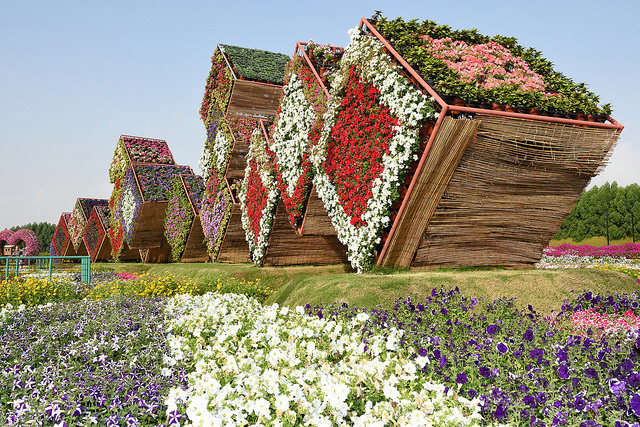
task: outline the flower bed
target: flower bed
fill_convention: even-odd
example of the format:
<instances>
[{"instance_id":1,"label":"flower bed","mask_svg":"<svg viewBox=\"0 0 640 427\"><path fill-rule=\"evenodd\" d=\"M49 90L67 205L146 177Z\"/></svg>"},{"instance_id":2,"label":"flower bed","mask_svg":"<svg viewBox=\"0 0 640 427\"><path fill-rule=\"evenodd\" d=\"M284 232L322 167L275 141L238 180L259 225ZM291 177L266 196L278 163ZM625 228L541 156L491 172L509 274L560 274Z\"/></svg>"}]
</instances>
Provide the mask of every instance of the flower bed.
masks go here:
<instances>
[{"instance_id":1,"label":"flower bed","mask_svg":"<svg viewBox=\"0 0 640 427\"><path fill-rule=\"evenodd\" d=\"M171 245L172 259L175 262L179 261L184 251L195 216L199 213L204 186L202 178L198 176L188 175L175 176L173 186L166 211L165 224L165 236L169 244Z\"/></svg>"},{"instance_id":2,"label":"flower bed","mask_svg":"<svg viewBox=\"0 0 640 427\"><path fill-rule=\"evenodd\" d=\"M87 249L92 261L107 261L111 255L111 245L103 249L103 245L108 241L108 233L110 212L108 206L95 206L91 211L84 233L83 238L84 243Z\"/></svg>"},{"instance_id":3,"label":"flower bed","mask_svg":"<svg viewBox=\"0 0 640 427\"><path fill-rule=\"evenodd\" d=\"M68 227L69 233L74 249L77 253L84 252L84 250L80 250L87 223L91 212L94 206L108 206L108 200L104 199L100 199L78 198L75 205L68 222Z\"/></svg>"},{"instance_id":4,"label":"flower bed","mask_svg":"<svg viewBox=\"0 0 640 427\"><path fill-rule=\"evenodd\" d=\"M322 81L317 79L306 60L301 56L296 55L287 64L283 94L274 124L272 141L269 147L279 190L292 227L300 226L304 211L304 207L310 193L312 182L312 170L310 156L310 147L317 143L323 123L323 116L327 109L326 89ZM330 62L335 67L339 57L330 49L324 51L320 45L308 44L306 53L310 55L317 61L321 55L323 63Z\"/></svg>"},{"instance_id":5,"label":"flower bed","mask_svg":"<svg viewBox=\"0 0 640 427\"><path fill-rule=\"evenodd\" d=\"M582 83L577 83L553 69L553 64L535 49L522 47L515 38L501 36L487 37L474 30L455 30L428 20L421 22L414 20L405 22L402 18L391 20L381 18L375 22L375 27L414 68L438 91L444 96L458 97L471 103L489 108L488 103L505 104L521 108L543 110L549 113L575 113L598 115L601 122L611 114L610 104L598 106L599 98Z\"/></svg>"},{"instance_id":6,"label":"flower bed","mask_svg":"<svg viewBox=\"0 0 640 427\"><path fill-rule=\"evenodd\" d=\"M238 195L242 212L242 225L245 231L247 241L249 245L252 261L260 265L265 254L273 223L273 219L279 195L275 178L271 165L265 138L261 129L255 129L252 135L244 178Z\"/></svg>"},{"instance_id":7,"label":"flower bed","mask_svg":"<svg viewBox=\"0 0 640 427\"><path fill-rule=\"evenodd\" d=\"M200 212L200 219L205 239L204 239L209 255L212 260L216 259L220 249L230 217L233 204L231 199L231 195L225 181L213 170L207 179Z\"/></svg>"},{"instance_id":8,"label":"flower bed","mask_svg":"<svg viewBox=\"0 0 640 427\"><path fill-rule=\"evenodd\" d=\"M337 231L339 240L347 246L350 264L359 271L367 270L373 262L375 248L385 227L389 226L391 206L399 197L399 189L420 145L419 131L424 121L436 117L432 103L419 91L412 86L386 53L380 42L355 30L350 30L351 40L341 60L341 67L333 82L328 108L318 144L312 150L312 161L318 172L314 179L315 186Z\"/></svg>"},{"instance_id":9,"label":"flower bed","mask_svg":"<svg viewBox=\"0 0 640 427\"><path fill-rule=\"evenodd\" d=\"M544 254L553 257L561 257L569 255L583 257L591 257L595 258L610 257L619 257L633 259L640 258L640 243L629 243L621 245L601 246L563 244L553 247L549 247L545 249Z\"/></svg>"},{"instance_id":10,"label":"flower bed","mask_svg":"<svg viewBox=\"0 0 640 427\"><path fill-rule=\"evenodd\" d=\"M181 366L194 366L187 378L188 387L174 387L167 398L168 412L185 413L190 423L237 424L267 424L277 421L290 425L308 424L313 425L384 425L391 422L401 425L471 425L480 422L478 399L468 400L427 379L419 373L428 358L408 359L406 353L396 351L398 343L381 336L371 336L369 347L361 342L361 325L369 316L364 313L350 321L332 321L304 316L301 306L296 312L276 305L264 307L254 300L238 295L207 294L201 297L177 296L168 303L170 357L165 359L165 366L172 371Z\"/></svg>"},{"instance_id":11,"label":"flower bed","mask_svg":"<svg viewBox=\"0 0 640 427\"><path fill-rule=\"evenodd\" d=\"M639 310L640 295L594 295L590 291L566 302L551 321L531 310L523 312L516 309L512 300L501 299L490 303L479 304L476 299L463 296L456 290L435 290L425 299L399 299L392 310L365 310L369 317L362 326L362 342L373 351L375 344L369 337L384 334L400 352L409 351L407 358L428 360L416 375L442 383L458 395L480 400L482 417L487 423L498 422L513 425L584 425L615 425L617 421L636 423L640 420L640 378L637 374L639 335L634 328L618 328L618 333L600 334L594 329L583 338L585 310L616 318L633 316L619 314ZM336 305L305 308L311 316L343 322L354 321L364 313L362 309Z\"/></svg>"},{"instance_id":12,"label":"flower bed","mask_svg":"<svg viewBox=\"0 0 640 427\"><path fill-rule=\"evenodd\" d=\"M150 163L159 164L175 165L175 161L166 141L157 139L125 135L121 135L115 149L113 159L109 169L109 174L111 183L115 183L118 178L124 178L126 172L129 167L131 162Z\"/></svg>"}]
</instances>

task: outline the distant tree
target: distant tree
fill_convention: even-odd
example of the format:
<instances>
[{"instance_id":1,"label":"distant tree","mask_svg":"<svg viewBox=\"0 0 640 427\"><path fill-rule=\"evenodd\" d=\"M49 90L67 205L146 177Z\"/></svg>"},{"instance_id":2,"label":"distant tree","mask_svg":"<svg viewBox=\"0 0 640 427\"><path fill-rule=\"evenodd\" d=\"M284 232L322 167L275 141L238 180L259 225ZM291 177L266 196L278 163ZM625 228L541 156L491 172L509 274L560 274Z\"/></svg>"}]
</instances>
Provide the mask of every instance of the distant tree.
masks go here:
<instances>
[{"instance_id":1,"label":"distant tree","mask_svg":"<svg viewBox=\"0 0 640 427\"><path fill-rule=\"evenodd\" d=\"M570 214L565 219L554 239L570 238L576 241L580 241L591 237L606 236L607 214L609 221L609 237L614 240L632 236L634 232L637 240L640 236L640 185L632 184L626 187L619 187L615 181L611 184L606 183L600 187L596 186L583 192ZM632 222L634 227L632 231Z\"/></svg>"},{"instance_id":2,"label":"distant tree","mask_svg":"<svg viewBox=\"0 0 640 427\"><path fill-rule=\"evenodd\" d=\"M41 248L49 248L51 242L56 229L56 225L51 223L46 222L42 222L38 223L33 222L25 225L12 227L10 229L14 231L21 229L28 229L33 231L38 237L40 241Z\"/></svg>"}]
</instances>

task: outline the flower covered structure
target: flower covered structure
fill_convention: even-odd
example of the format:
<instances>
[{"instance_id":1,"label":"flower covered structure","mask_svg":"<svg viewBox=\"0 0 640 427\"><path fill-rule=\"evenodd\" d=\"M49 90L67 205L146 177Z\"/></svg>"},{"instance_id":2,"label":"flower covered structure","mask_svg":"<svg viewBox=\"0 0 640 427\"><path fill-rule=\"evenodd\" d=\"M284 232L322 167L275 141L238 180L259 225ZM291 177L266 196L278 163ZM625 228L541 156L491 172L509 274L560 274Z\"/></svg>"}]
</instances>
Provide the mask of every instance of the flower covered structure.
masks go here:
<instances>
[{"instance_id":1,"label":"flower covered structure","mask_svg":"<svg viewBox=\"0 0 640 427\"><path fill-rule=\"evenodd\" d=\"M29 229L20 229L16 231L9 237L8 244L18 246L22 241L25 245L26 253L27 256L38 256L40 252L41 248L41 244L39 239L35 232Z\"/></svg>"},{"instance_id":2,"label":"flower covered structure","mask_svg":"<svg viewBox=\"0 0 640 427\"><path fill-rule=\"evenodd\" d=\"M181 175L175 177L166 211L165 218L164 231L167 242L171 245L172 259L174 262L179 261L185 248L186 243L195 217L199 213L202 197L204 190L204 184L201 176L189 175Z\"/></svg>"},{"instance_id":3,"label":"flower covered structure","mask_svg":"<svg viewBox=\"0 0 640 427\"><path fill-rule=\"evenodd\" d=\"M252 262L260 265L265 254L273 222L275 211L279 198L279 193L271 164L265 137L261 129L255 129L252 135L245 172L245 176L238 195L242 212L242 223L250 249Z\"/></svg>"},{"instance_id":4,"label":"flower covered structure","mask_svg":"<svg viewBox=\"0 0 640 427\"><path fill-rule=\"evenodd\" d=\"M351 39L341 60L341 66L333 81L325 120L318 144L313 148L311 159L317 171L314 183L341 241L348 249L348 256L352 266L359 271L367 270L373 263L375 248L385 227L389 226L391 205L400 197L398 191L407 171L415 159L420 143L419 131L425 120L434 119L436 115L432 102L408 81L386 53L380 42L354 28L349 32Z\"/></svg>"}]
</instances>

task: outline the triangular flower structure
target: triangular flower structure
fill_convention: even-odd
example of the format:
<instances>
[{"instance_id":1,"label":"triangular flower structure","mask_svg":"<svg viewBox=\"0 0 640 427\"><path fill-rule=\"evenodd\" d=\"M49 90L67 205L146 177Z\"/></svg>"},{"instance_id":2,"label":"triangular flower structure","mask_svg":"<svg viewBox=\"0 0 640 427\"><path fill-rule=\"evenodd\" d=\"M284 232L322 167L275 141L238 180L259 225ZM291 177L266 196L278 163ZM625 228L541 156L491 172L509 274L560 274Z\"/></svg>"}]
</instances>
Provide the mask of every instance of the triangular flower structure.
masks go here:
<instances>
[{"instance_id":1,"label":"triangular flower structure","mask_svg":"<svg viewBox=\"0 0 640 427\"><path fill-rule=\"evenodd\" d=\"M240 207L242 212L242 225L246 234L246 239L249 245L252 261L256 264L260 265L266 252L273 222L275 209L278 202L279 193L271 164L263 126L262 129L256 129L252 134L245 173L239 192Z\"/></svg>"},{"instance_id":2,"label":"triangular flower structure","mask_svg":"<svg viewBox=\"0 0 640 427\"><path fill-rule=\"evenodd\" d=\"M99 205L92 208L83 236L83 240L92 261L108 261L111 256L111 245L108 236L109 220L110 214L108 206Z\"/></svg>"},{"instance_id":3,"label":"triangular flower structure","mask_svg":"<svg viewBox=\"0 0 640 427\"><path fill-rule=\"evenodd\" d=\"M311 145L317 143L323 123L323 116L327 109L328 93L326 87L329 83L326 77L328 71L336 68L343 49L320 45L311 42L297 45L296 51L301 50L300 54L294 55L287 65L285 76L285 83L279 109L274 122L272 138L269 147L280 193L291 224L294 228L299 228L303 218L305 205L312 187L313 170L310 158ZM311 64L307 63L307 58L316 63L318 71Z\"/></svg>"},{"instance_id":4,"label":"triangular flower structure","mask_svg":"<svg viewBox=\"0 0 640 427\"><path fill-rule=\"evenodd\" d=\"M216 259L222 243L233 205L231 194L224 179L220 177L217 171L213 170L208 174L200 212L200 219L205 242L209 255L212 260Z\"/></svg>"},{"instance_id":5,"label":"triangular flower structure","mask_svg":"<svg viewBox=\"0 0 640 427\"><path fill-rule=\"evenodd\" d=\"M166 212L164 227L165 236L171 248L172 259L175 263L180 260L187 245L187 242L193 229L193 222L199 215L204 187L204 183L202 177L196 175L184 174L174 177ZM202 244L202 238L199 243ZM201 230L199 223L198 226Z\"/></svg>"},{"instance_id":6,"label":"triangular flower structure","mask_svg":"<svg viewBox=\"0 0 640 427\"><path fill-rule=\"evenodd\" d=\"M419 132L424 121L435 118L437 114L431 100L413 86L385 52L383 44L353 28L349 31L350 41L341 60L341 67L333 82L324 123L318 144L313 149L312 160L317 172L314 183L342 243L347 245L350 264L358 271L366 270L372 265L375 256L374 251L385 228L389 225L391 206L399 197L399 189L420 145Z\"/></svg>"},{"instance_id":7,"label":"triangular flower structure","mask_svg":"<svg viewBox=\"0 0 640 427\"><path fill-rule=\"evenodd\" d=\"M71 244L71 242L67 224L71 214L70 212L66 212L61 214L60 218L56 227L52 240L57 255L61 256L65 256L68 248Z\"/></svg>"},{"instance_id":8,"label":"triangular flower structure","mask_svg":"<svg viewBox=\"0 0 640 427\"><path fill-rule=\"evenodd\" d=\"M126 245L122 223L122 216L119 207L126 173L132 163L175 165L175 161L166 141L159 139L125 135L121 135L117 143L112 162L109 169L110 180L114 187L109 201L110 215L109 237L111 244L113 258L126 260L139 259L139 254L137 250L130 250Z\"/></svg>"},{"instance_id":9,"label":"triangular flower structure","mask_svg":"<svg viewBox=\"0 0 640 427\"><path fill-rule=\"evenodd\" d=\"M69 219L68 226L69 232L74 249L79 254L84 254L87 250L83 244L83 237L88 220L93 207L98 206L108 207L108 200L106 199L78 198L74 208Z\"/></svg>"}]
</instances>

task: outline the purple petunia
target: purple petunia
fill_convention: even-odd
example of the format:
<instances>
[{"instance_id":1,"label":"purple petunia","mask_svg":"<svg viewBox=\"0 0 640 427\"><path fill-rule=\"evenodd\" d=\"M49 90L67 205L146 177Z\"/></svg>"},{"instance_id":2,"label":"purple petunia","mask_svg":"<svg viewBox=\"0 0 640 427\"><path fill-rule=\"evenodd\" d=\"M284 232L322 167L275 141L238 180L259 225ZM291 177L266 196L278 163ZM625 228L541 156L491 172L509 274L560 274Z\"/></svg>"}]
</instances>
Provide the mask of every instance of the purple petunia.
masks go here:
<instances>
[{"instance_id":1,"label":"purple petunia","mask_svg":"<svg viewBox=\"0 0 640 427\"><path fill-rule=\"evenodd\" d=\"M499 332L500 328L499 326L494 324L490 324L486 329L487 334L492 335L497 334L495 333Z\"/></svg>"},{"instance_id":2,"label":"purple petunia","mask_svg":"<svg viewBox=\"0 0 640 427\"><path fill-rule=\"evenodd\" d=\"M630 407L633 412L636 416L640 417L640 396L636 393L634 393L630 400Z\"/></svg>"},{"instance_id":3,"label":"purple petunia","mask_svg":"<svg viewBox=\"0 0 640 427\"><path fill-rule=\"evenodd\" d=\"M496 347L498 351L502 354L504 354L508 352L509 350L508 346L504 343L503 342L499 342Z\"/></svg>"},{"instance_id":4,"label":"purple petunia","mask_svg":"<svg viewBox=\"0 0 640 427\"><path fill-rule=\"evenodd\" d=\"M569 369L566 364L562 364L558 367L557 372L558 376L562 379L569 379L570 375L569 373Z\"/></svg>"},{"instance_id":5,"label":"purple petunia","mask_svg":"<svg viewBox=\"0 0 640 427\"><path fill-rule=\"evenodd\" d=\"M468 380L467 374L464 372L460 373L458 373L456 377L456 381L457 383L462 385L466 383Z\"/></svg>"},{"instance_id":6,"label":"purple petunia","mask_svg":"<svg viewBox=\"0 0 640 427\"><path fill-rule=\"evenodd\" d=\"M523 335L523 340L526 341L532 341L534 336L532 331L531 328L528 328L526 332Z\"/></svg>"}]
</instances>

